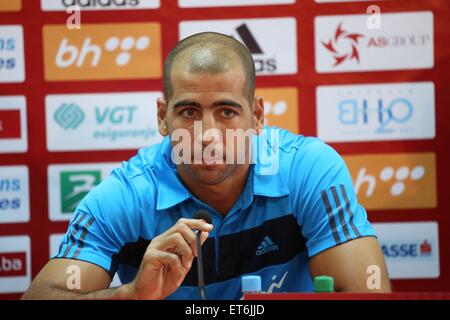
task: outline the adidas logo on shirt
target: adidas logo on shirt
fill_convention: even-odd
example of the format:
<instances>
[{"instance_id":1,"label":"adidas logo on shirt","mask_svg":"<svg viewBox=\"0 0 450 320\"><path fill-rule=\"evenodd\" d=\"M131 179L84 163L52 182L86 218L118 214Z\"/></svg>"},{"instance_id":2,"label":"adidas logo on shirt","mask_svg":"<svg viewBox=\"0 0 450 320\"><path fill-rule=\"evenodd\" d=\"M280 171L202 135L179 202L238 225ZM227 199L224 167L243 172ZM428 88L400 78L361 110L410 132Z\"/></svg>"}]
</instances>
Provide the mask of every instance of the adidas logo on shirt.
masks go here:
<instances>
[{"instance_id":1,"label":"adidas logo on shirt","mask_svg":"<svg viewBox=\"0 0 450 320\"><path fill-rule=\"evenodd\" d=\"M261 243L258 248L256 252L256 255L259 256L271 251L275 251L279 250L279 249L278 245L274 244L272 240L271 240L269 236L266 236Z\"/></svg>"}]
</instances>

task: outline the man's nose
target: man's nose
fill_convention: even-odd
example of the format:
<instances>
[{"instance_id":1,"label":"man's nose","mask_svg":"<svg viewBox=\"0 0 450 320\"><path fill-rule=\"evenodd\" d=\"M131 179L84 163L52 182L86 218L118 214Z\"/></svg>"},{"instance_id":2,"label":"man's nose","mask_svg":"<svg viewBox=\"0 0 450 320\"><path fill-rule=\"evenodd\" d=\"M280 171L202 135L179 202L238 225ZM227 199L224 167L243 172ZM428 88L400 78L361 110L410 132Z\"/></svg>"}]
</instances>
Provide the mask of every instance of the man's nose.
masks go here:
<instances>
[{"instance_id":1,"label":"man's nose","mask_svg":"<svg viewBox=\"0 0 450 320\"><path fill-rule=\"evenodd\" d=\"M202 123L202 132L200 136L199 137L201 143L205 146L219 141L218 134L219 136L219 129L213 115L209 114L204 114L202 118L201 125Z\"/></svg>"}]
</instances>

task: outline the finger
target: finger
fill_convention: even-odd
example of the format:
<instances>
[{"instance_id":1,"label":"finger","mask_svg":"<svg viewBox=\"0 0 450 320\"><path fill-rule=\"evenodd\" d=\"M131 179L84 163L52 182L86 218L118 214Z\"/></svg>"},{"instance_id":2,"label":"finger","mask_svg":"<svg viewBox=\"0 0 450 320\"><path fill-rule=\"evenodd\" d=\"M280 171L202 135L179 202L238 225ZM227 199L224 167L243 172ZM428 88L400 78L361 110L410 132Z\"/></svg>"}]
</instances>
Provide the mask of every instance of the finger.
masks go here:
<instances>
[{"instance_id":1,"label":"finger","mask_svg":"<svg viewBox=\"0 0 450 320\"><path fill-rule=\"evenodd\" d=\"M209 232L202 232L200 236L201 240L201 244L203 245L203 244L207 239L209 236Z\"/></svg>"},{"instance_id":2,"label":"finger","mask_svg":"<svg viewBox=\"0 0 450 320\"><path fill-rule=\"evenodd\" d=\"M161 241L158 247L162 250L167 251L169 250L177 255L181 257L182 262L185 267L189 269L191 267L193 258L193 253L191 248L183 237L179 232L174 234L167 236L169 237L164 237Z\"/></svg>"},{"instance_id":3,"label":"finger","mask_svg":"<svg viewBox=\"0 0 450 320\"><path fill-rule=\"evenodd\" d=\"M186 275L188 271L183 265L180 259L180 257L175 254L163 251L156 251L155 256L162 265L168 268L169 271L174 283L178 286L180 286Z\"/></svg>"},{"instance_id":4,"label":"finger","mask_svg":"<svg viewBox=\"0 0 450 320\"><path fill-rule=\"evenodd\" d=\"M189 244L194 255L194 256L198 256L196 245L196 233L199 231L204 231L201 233L209 232L213 227L212 225L207 223L203 220L197 219L190 219L180 218L175 225L163 234L168 235L178 232L182 234L182 235ZM206 240L207 236L202 238L201 244Z\"/></svg>"},{"instance_id":5,"label":"finger","mask_svg":"<svg viewBox=\"0 0 450 320\"><path fill-rule=\"evenodd\" d=\"M181 234L190 247L192 251L194 256L196 256L196 233L189 227L185 224L181 223L174 226L174 230L175 230Z\"/></svg>"},{"instance_id":6,"label":"finger","mask_svg":"<svg viewBox=\"0 0 450 320\"><path fill-rule=\"evenodd\" d=\"M190 228L199 230L203 232L209 232L213 229L213 225L211 224L206 223L204 220L200 219L188 219L182 218L176 223L184 224L188 226Z\"/></svg>"}]
</instances>

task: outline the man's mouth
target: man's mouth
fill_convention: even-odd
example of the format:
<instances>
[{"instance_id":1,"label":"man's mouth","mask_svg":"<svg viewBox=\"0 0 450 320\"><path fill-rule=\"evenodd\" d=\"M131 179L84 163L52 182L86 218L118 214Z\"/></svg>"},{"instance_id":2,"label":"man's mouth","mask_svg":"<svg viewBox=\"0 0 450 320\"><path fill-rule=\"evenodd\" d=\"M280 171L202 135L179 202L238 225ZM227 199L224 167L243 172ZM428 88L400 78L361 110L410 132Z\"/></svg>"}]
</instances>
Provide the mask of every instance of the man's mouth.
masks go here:
<instances>
[{"instance_id":1,"label":"man's mouth","mask_svg":"<svg viewBox=\"0 0 450 320\"><path fill-rule=\"evenodd\" d=\"M225 162L225 160L223 158L211 156L203 156L203 158L194 158L192 162L195 166L195 164L209 165L220 164L224 164Z\"/></svg>"}]
</instances>

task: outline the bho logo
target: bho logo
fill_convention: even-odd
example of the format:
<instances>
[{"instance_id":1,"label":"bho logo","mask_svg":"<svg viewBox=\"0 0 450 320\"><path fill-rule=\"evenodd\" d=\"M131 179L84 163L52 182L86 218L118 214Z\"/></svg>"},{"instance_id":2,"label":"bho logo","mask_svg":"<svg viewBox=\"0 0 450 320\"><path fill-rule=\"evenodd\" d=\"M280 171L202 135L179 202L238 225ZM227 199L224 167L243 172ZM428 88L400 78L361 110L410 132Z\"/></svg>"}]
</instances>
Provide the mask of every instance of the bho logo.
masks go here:
<instances>
[{"instance_id":1,"label":"bho logo","mask_svg":"<svg viewBox=\"0 0 450 320\"><path fill-rule=\"evenodd\" d=\"M62 128L67 129L74 129L78 128L83 121L85 117L83 112L76 104L70 103L65 103L58 108L54 115L55 120Z\"/></svg>"},{"instance_id":2,"label":"bho logo","mask_svg":"<svg viewBox=\"0 0 450 320\"><path fill-rule=\"evenodd\" d=\"M328 142L377 141L390 140L431 139L435 137L435 127L434 84L430 82L414 82L410 83L401 83L333 86L319 86L316 91L317 103L317 118L318 136Z\"/></svg>"},{"instance_id":3,"label":"bho logo","mask_svg":"<svg viewBox=\"0 0 450 320\"><path fill-rule=\"evenodd\" d=\"M45 70L46 79L50 81L67 80L82 80L160 78L162 71L162 62L160 36L160 25L156 23L131 23L129 24L84 24L82 30L69 30L64 26L58 26L50 25L44 26Z\"/></svg>"}]
</instances>

